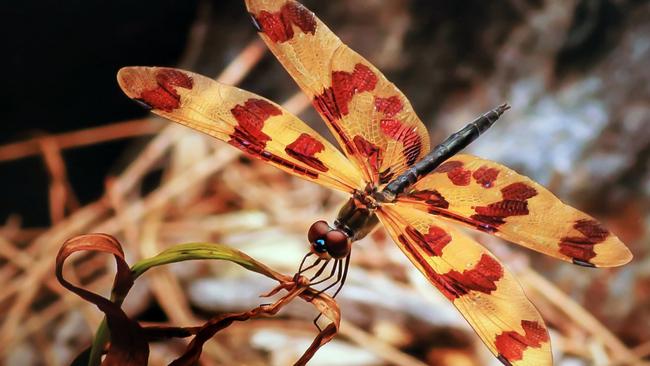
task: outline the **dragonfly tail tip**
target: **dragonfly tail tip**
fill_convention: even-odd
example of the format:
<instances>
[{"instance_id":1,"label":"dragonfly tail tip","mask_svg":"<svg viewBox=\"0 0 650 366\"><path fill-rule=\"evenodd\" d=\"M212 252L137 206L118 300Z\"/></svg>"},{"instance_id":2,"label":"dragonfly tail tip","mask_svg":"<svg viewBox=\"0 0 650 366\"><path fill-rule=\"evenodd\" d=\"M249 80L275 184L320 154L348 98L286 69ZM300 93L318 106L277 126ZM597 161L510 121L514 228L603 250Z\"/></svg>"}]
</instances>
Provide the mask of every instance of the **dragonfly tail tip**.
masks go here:
<instances>
[{"instance_id":1,"label":"dragonfly tail tip","mask_svg":"<svg viewBox=\"0 0 650 366\"><path fill-rule=\"evenodd\" d=\"M511 107L507 102L504 102L495 109L495 112L500 116L506 111L512 108Z\"/></svg>"}]
</instances>

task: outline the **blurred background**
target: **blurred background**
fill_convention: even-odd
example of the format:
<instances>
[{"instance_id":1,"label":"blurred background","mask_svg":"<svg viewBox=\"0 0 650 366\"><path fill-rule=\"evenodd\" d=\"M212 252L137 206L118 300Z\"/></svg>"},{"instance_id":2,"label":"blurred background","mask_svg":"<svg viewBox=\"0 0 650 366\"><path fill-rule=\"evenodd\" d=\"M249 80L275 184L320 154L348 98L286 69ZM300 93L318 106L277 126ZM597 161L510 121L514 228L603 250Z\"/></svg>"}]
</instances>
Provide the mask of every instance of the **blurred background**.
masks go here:
<instances>
[{"instance_id":1,"label":"blurred background","mask_svg":"<svg viewBox=\"0 0 650 366\"><path fill-rule=\"evenodd\" d=\"M118 68L128 65L177 66L214 77L282 103L330 139L329 132L286 73L256 36L242 1L190 0L67 2L26 1L0 3L2 43L0 169L0 363L8 365L64 365L89 344L102 314L60 286L53 275L55 255L65 238L84 233L105 232L120 238L130 263L155 254L174 243L209 240L234 246L283 273L294 273L307 248L306 230L316 219L332 220L345 197L241 156L235 149L149 115L123 95L114 79ZM454 1L425 0L303 1L349 45L377 65L410 99L435 143L483 112L506 100L514 107L467 151L502 163L546 185L564 201L599 218L630 247L636 258L623 268L596 270L576 267L477 233L477 238L512 269L550 327L556 365L638 365L650 359L650 157L650 2L637 0L534 0ZM355 246L349 280L339 297L344 323L339 336L317 353L312 365L499 365L449 302L428 285L381 229ZM186 262L153 271L137 281L124 307L140 321L190 326L219 313L249 309L262 302L258 297L275 283L227 263ZM238 323L220 333L204 348L203 365L288 365L295 361L315 336L312 307L295 304L274 318ZM68 266L78 282L102 295L110 292L114 261L104 256L81 256ZM166 365L183 349L185 340L151 344L150 364Z\"/></svg>"}]
</instances>

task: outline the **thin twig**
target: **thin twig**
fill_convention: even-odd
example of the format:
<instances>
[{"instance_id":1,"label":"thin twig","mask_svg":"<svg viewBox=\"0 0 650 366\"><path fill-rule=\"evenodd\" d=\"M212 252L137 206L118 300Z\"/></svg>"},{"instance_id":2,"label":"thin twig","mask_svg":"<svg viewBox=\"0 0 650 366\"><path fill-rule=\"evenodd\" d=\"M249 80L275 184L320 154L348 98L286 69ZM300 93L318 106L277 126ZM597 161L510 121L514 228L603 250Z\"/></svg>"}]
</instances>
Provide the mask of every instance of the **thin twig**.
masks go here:
<instances>
[{"instance_id":1,"label":"thin twig","mask_svg":"<svg viewBox=\"0 0 650 366\"><path fill-rule=\"evenodd\" d=\"M0 162L20 159L41 153L41 144L44 139L52 139L61 150L72 148L76 148L120 139L131 138L140 136L153 134L160 130L160 124L155 122L151 119L138 119L114 123L104 126L96 127L65 133L43 136L9 144L0 147Z\"/></svg>"},{"instance_id":2,"label":"thin twig","mask_svg":"<svg viewBox=\"0 0 650 366\"><path fill-rule=\"evenodd\" d=\"M50 177L49 197L50 205L50 215L51 221L54 225L62 220L65 216L66 207L71 211L75 210L80 206L67 177L67 169L59 147L56 140L51 138L42 138L39 141L46 167Z\"/></svg>"},{"instance_id":3,"label":"thin twig","mask_svg":"<svg viewBox=\"0 0 650 366\"><path fill-rule=\"evenodd\" d=\"M204 43L208 33L210 17L212 12L212 2L205 0L203 0L198 3L195 19L189 31L185 49L178 64L179 68L191 68L195 66L203 49Z\"/></svg>"}]
</instances>

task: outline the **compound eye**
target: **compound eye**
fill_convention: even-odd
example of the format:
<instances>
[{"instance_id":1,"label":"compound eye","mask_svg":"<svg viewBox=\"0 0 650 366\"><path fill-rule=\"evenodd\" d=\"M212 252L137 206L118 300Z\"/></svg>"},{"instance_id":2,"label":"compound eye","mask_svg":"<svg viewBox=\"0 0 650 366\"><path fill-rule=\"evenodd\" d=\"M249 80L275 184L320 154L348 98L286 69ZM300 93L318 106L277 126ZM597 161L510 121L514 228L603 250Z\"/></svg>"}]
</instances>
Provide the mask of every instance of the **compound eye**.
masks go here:
<instances>
[{"instance_id":1,"label":"compound eye","mask_svg":"<svg viewBox=\"0 0 650 366\"><path fill-rule=\"evenodd\" d=\"M325 238L325 236L331 229L325 220L320 220L312 224L308 232L308 239L310 243L316 244L316 240ZM323 245L325 244L323 241Z\"/></svg>"},{"instance_id":2,"label":"compound eye","mask_svg":"<svg viewBox=\"0 0 650 366\"><path fill-rule=\"evenodd\" d=\"M312 245L315 252L316 250L316 253L327 253L327 247L325 239L321 238L317 239L312 243Z\"/></svg>"},{"instance_id":3,"label":"compound eye","mask_svg":"<svg viewBox=\"0 0 650 366\"><path fill-rule=\"evenodd\" d=\"M325 237L326 247L328 252L330 256L336 259L340 259L346 257L349 253L351 248L350 241L348 237L345 233L340 230L332 230L327 233Z\"/></svg>"}]
</instances>

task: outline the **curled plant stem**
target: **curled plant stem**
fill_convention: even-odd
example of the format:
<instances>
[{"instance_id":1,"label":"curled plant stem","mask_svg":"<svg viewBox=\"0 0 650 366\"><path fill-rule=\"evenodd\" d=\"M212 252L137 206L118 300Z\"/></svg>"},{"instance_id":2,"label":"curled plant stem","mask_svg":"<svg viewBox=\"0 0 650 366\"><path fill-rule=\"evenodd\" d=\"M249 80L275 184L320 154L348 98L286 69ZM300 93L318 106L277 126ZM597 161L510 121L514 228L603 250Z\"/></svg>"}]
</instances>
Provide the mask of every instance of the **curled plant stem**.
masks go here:
<instances>
[{"instance_id":1,"label":"curled plant stem","mask_svg":"<svg viewBox=\"0 0 650 366\"><path fill-rule=\"evenodd\" d=\"M224 245L205 243L181 244L168 249L153 257L140 261L130 269L125 260L121 244L114 238L105 234L90 234L72 238L65 242L57 255L56 266L56 277L64 287L97 306L105 315L105 319L99 327L85 364L92 366L99 365L105 348L110 340L104 365L139 365L146 364L149 352L148 343L153 340L194 336L183 354L169 365L176 366L187 366L196 364L202 352L203 345L216 333L237 321L246 321L253 318L276 315L285 305L299 298L311 303L327 318L331 321L317 336L307 350L295 365L305 365L320 347L330 341L338 332L340 321L340 312L337 304L331 297L312 288L308 279L302 275L292 277L278 273L243 253ZM271 304L264 304L245 312L223 314L209 320L199 327L143 327L136 321L130 318L121 310L121 305L136 279L150 268L166 264L197 259L216 259L234 262L249 270L262 274L279 282L278 286L262 296L267 297L285 290L286 294ZM70 255L79 251L91 251L113 254L117 265L117 270L110 300L68 282L63 275L63 264Z\"/></svg>"}]
</instances>

